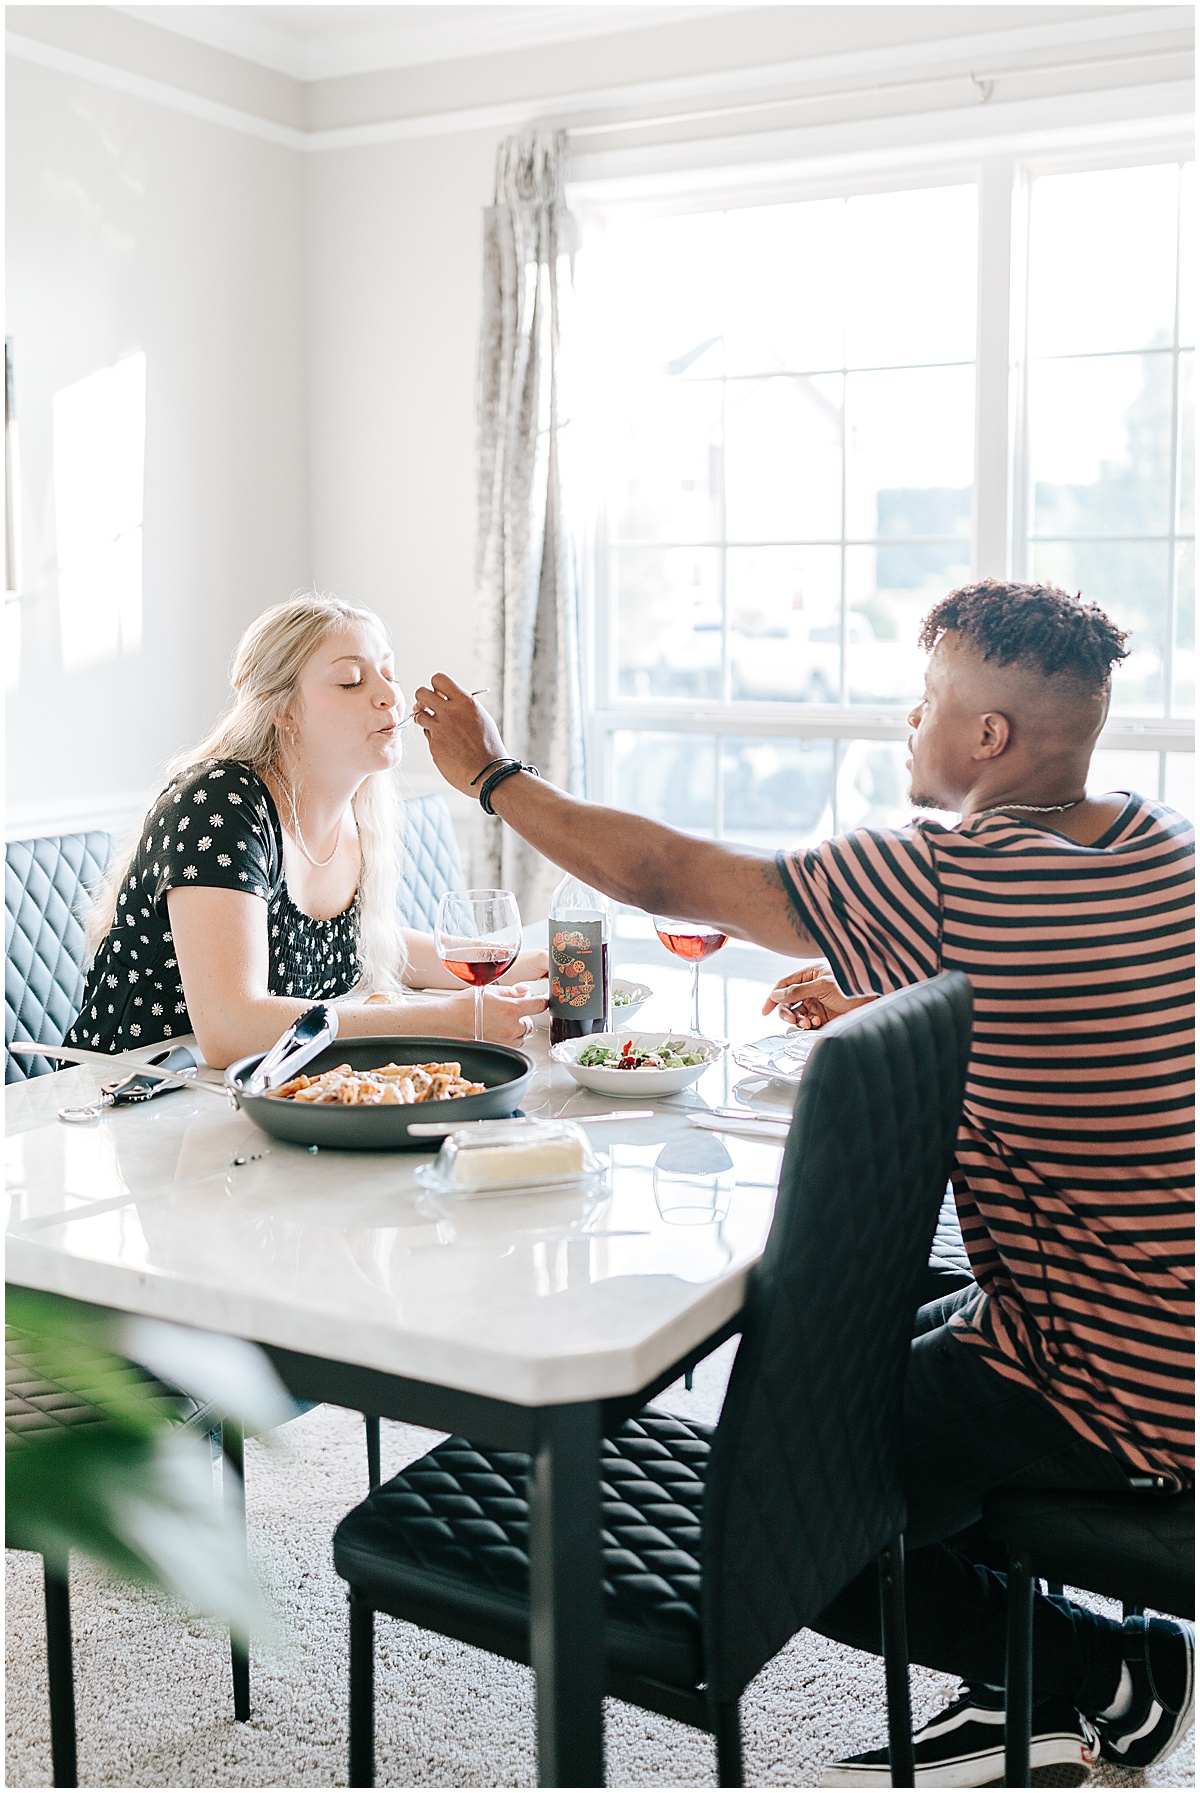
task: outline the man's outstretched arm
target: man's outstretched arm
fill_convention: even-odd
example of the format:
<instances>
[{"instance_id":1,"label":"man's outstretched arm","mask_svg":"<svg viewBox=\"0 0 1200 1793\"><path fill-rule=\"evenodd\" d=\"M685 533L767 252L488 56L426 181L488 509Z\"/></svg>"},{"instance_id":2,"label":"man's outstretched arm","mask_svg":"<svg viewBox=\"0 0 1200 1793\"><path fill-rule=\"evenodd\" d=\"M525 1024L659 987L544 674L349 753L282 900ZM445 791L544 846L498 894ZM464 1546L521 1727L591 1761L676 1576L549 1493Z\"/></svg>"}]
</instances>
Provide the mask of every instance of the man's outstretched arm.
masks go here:
<instances>
[{"instance_id":1,"label":"man's outstretched arm","mask_svg":"<svg viewBox=\"0 0 1200 1793\"><path fill-rule=\"evenodd\" d=\"M505 778L490 799L497 815L551 861L614 898L652 912L708 922L727 933L784 954L822 951L800 924L773 858L702 840L638 816L578 800L524 772ZM493 718L448 676L438 674L415 694L415 710L440 773L459 790L477 797L488 762L508 757Z\"/></svg>"}]
</instances>

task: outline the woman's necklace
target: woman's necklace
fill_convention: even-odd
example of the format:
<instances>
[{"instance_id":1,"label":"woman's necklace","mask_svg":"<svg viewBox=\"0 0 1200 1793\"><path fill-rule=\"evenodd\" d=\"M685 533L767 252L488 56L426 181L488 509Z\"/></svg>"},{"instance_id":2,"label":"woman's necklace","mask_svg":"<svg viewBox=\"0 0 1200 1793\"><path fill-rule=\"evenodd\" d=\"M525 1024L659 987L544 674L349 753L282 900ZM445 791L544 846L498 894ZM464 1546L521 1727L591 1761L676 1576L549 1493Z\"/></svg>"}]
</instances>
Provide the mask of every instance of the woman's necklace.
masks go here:
<instances>
[{"instance_id":1,"label":"woman's necklace","mask_svg":"<svg viewBox=\"0 0 1200 1793\"><path fill-rule=\"evenodd\" d=\"M1082 797L1066 803L1047 806L1036 806L1029 804L1009 803L975 812L967 819L972 820L1012 810L1039 814L1064 812L1077 806L1087 799Z\"/></svg>"},{"instance_id":2,"label":"woman's necklace","mask_svg":"<svg viewBox=\"0 0 1200 1793\"><path fill-rule=\"evenodd\" d=\"M289 786L287 795L292 816L292 832L303 855L315 869L326 869L332 862L340 847L344 820L344 810L339 819L333 848L327 859L321 860L314 857L308 849L300 828L294 795Z\"/></svg>"}]
</instances>

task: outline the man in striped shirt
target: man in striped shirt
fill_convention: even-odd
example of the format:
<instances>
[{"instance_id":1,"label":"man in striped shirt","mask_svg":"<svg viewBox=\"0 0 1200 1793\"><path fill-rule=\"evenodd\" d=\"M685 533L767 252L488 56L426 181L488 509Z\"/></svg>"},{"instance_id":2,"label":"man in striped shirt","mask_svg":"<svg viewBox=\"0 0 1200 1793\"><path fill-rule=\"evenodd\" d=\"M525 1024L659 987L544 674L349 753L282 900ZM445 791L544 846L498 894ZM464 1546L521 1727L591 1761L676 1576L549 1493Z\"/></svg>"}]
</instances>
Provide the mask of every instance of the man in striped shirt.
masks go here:
<instances>
[{"instance_id":1,"label":"man in striped shirt","mask_svg":"<svg viewBox=\"0 0 1200 1793\"><path fill-rule=\"evenodd\" d=\"M585 881L651 911L687 913L778 951L821 953L827 963L784 978L767 1003L806 1024L947 969L965 970L974 988L975 1019L954 1186L975 1283L918 1313L906 1394L910 1649L914 1660L964 1677L964 1692L917 1736L918 1784L981 1785L1002 1777L1005 1584L972 1536L987 1491L1001 1486L1124 1489L1132 1484L1177 1487L1191 1480L1190 940L1192 829L1166 807L1127 793L1085 796L1089 759L1108 710L1110 669L1124 654L1124 638L1099 610L1052 588L985 581L950 594L925 621L926 693L910 717L913 804L960 814L954 828L923 819L902 830L864 829L774 861L572 799L522 772L494 787L493 809L528 840ZM1040 1594L1036 1599L1034 1768L1081 1782L1098 1752L1124 1767L1143 1767L1172 1751L1192 1715L1192 1627L1169 1619L1114 1621ZM416 699L437 765L462 790L504 749L489 718L441 674ZM873 1573L854 1582L817 1622L828 1635L877 1651L880 1625ZM887 1784L886 1750L833 1766L825 1784Z\"/></svg>"}]
</instances>

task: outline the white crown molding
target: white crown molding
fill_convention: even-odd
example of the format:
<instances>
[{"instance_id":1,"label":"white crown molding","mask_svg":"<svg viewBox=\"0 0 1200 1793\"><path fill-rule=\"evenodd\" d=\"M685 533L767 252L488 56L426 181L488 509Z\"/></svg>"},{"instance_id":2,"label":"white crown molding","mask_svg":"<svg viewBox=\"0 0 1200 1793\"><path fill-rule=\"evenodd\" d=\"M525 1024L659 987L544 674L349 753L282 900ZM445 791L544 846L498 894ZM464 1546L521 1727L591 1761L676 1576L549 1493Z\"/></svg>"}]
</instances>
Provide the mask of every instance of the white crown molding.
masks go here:
<instances>
[{"instance_id":1,"label":"white crown molding","mask_svg":"<svg viewBox=\"0 0 1200 1793\"><path fill-rule=\"evenodd\" d=\"M7 54L66 75L90 81L204 121L300 152L309 147L306 133L179 88L64 49L8 32L5 39Z\"/></svg>"},{"instance_id":2,"label":"white crown molding","mask_svg":"<svg viewBox=\"0 0 1200 1793\"><path fill-rule=\"evenodd\" d=\"M474 58L507 51L615 35L721 15L738 9L729 5L554 5L496 6L472 12L468 42L452 0L432 16L331 32L320 36L297 33L261 18L262 9L238 6L164 6L120 5L113 10L257 63L304 82ZM408 11L404 8L380 7L382 13Z\"/></svg>"},{"instance_id":3,"label":"white crown molding","mask_svg":"<svg viewBox=\"0 0 1200 1793\"><path fill-rule=\"evenodd\" d=\"M1191 12L1181 7L1145 8L1130 13L839 54L832 56L549 95L349 126L301 131L109 64L11 33L5 39L12 54L71 75L91 80L225 127L305 152L323 152L482 130L513 129L547 121L581 129L601 115L787 91L798 102L835 98L828 84L915 73L930 83L963 82L971 71L985 76L1036 73L1038 54L1093 48L1102 52L1137 39L1137 53L1186 56L1191 67ZM1118 86L1026 104L1047 107L1092 98L1098 103L1135 93L1153 110L1179 112L1176 81L1144 87ZM796 134L757 132L743 139L705 136L661 148L662 157L722 157L737 142L756 143L765 157L778 137L795 138ZM871 131L903 121L880 119L811 129ZM653 151L605 152L603 166L615 172L622 154L653 160ZM939 131L939 112L925 112L910 122ZM577 158L598 175L600 154ZM1001 102L988 102L988 115L1001 111ZM1010 68L993 69L993 59L1002 59ZM982 119L979 105L970 110Z\"/></svg>"}]
</instances>

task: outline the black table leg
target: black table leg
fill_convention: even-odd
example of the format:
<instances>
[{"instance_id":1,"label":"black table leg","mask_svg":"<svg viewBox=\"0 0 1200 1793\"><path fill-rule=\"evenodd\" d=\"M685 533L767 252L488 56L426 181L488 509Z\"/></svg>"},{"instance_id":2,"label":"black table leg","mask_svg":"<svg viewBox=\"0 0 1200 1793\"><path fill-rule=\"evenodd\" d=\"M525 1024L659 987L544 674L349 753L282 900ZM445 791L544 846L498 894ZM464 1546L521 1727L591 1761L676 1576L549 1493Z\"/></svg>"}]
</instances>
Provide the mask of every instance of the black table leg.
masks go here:
<instances>
[{"instance_id":1,"label":"black table leg","mask_svg":"<svg viewBox=\"0 0 1200 1793\"><path fill-rule=\"evenodd\" d=\"M53 1782L56 1787L77 1787L76 1732L69 1585L69 1559L65 1556L60 1560L43 1557Z\"/></svg>"},{"instance_id":2,"label":"black table leg","mask_svg":"<svg viewBox=\"0 0 1200 1793\"><path fill-rule=\"evenodd\" d=\"M598 1406L592 1403L545 1409L540 1417L540 1442L531 1462L530 1503L531 1656L537 1683L539 1778L543 1786L598 1787L604 1784L603 1743L604 1653L599 1461L600 1431Z\"/></svg>"},{"instance_id":3,"label":"black table leg","mask_svg":"<svg viewBox=\"0 0 1200 1793\"><path fill-rule=\"evenodd\" d=\"M222 1468L222 1497L227 1513L240 1523L243 1552L245 1547L244 1434L240 1424L226 1419L222 1424L222 1445L225 1459ZM244 1723L251 1715L250 1691L249 1637L230 1629L231 1670L235 1719Z\"/></svg>"}]
</instances>

